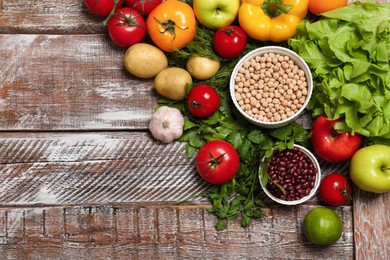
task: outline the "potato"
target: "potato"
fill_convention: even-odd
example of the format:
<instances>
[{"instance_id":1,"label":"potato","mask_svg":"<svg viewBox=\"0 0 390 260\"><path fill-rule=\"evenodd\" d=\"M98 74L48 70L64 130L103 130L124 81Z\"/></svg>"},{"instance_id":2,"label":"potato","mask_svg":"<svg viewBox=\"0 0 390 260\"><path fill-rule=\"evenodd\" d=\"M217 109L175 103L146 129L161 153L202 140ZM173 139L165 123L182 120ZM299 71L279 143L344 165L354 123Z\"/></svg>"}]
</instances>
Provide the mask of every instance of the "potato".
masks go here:
<instances>
[{"instance_id":1,"label":"potato","mask_svg":"<svg viewBox=\"0 0 390 260\"><path fill-rule=\"evenodd\" d=\"M152 78L156 76L160 72L168 67L168 60L164 52L158 48L152 45L144 43L138 43L129 47L124 56L123 62L126 69L132 74L140 78Z\"/></svg>"},{"instance_id":2,"label":"potato","mask_svg":"<svg viewBox=\"0 0 390 260\"><path fill-rule=\"evenodd\" d=\"M194 79L203 80L209 79L211 78L219 71L220 67L220 61L213 60L205 57L195 56L193 56L188 59L186 66L187 70Z\"/></svg>"},{"instance_id":3,"label":"potato","mask_svg":"<svg viewBox=\"0 0 390 260\"><path fill-rule=\"evenodd\" d=\"M176 67L171 67L163 70L155 77L154 82L154 86L157 92L164 97L174 100L183 100L185 97L186 84L192 84L192 78L190 74L184 69Z\"/></svg>"}]
</instances>

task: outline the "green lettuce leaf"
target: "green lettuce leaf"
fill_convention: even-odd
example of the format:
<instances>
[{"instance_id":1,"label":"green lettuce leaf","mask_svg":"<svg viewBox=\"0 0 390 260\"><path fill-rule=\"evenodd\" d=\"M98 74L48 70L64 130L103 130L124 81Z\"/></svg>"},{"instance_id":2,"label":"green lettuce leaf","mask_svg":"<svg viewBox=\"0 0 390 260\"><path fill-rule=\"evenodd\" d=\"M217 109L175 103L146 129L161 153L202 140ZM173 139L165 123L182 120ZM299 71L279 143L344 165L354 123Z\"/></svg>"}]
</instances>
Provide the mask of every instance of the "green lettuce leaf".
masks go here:
<instances>
[{"instance_id":1,"label":"green lettuce leaf","mask_svg":"<svg viewBox=\"0 0 390 260\"><path fill-rule=\"evenodd\" d=\"M341 117L345 118L345 123L338 126L340 131L348 130L362 134L375 142L388 143L390 138L390 21L390 3L379 4L368 1L364 3L357 2L335 10L321 14L322 18L317 21L311 22L304 20L299 24L296 36L288 41L289 46L307 62L312 72L313 78L313 95L308 107L314 116L324 113L330 118L336 119Z\"/></svg>"}]
</instances>

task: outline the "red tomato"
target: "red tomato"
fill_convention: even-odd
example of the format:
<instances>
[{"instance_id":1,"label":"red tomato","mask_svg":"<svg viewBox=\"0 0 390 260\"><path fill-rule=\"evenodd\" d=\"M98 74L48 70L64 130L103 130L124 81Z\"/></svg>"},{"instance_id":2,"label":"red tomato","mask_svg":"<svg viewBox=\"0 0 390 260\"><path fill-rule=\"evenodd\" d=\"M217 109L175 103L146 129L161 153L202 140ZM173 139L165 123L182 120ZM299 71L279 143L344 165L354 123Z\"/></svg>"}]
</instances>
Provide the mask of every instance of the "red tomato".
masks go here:
<instances>
[{"instance_id":1,"label":"red tomato","mask_svg":"<svg viewBox=\"0 0 390 260\"><path fill-rule=\"evenodd\" d=\"M211 86L203 84L193 87L188 95L187 100L187 106L190 112L197 117L201 118L205 118L210 116L215 113L218 108L220 104L220 99L217 91Z\"/></svg>"},{"instance_id":2,"label":"red tomato","mask_svg":"<svg viewBox=\"0 0 390 260\"><path fill-rule=\"evenodd\" d=\"M213 45L215 50L218 55L224 58L234 58L239 56L244 50L246 46L247 42L247 37L244 31L239 27L234 25L230 25L225 27L219 28L216 32L213 38Z\"/></svg>"},{"instance_id":3,"label":"red tomato","mask_svg":"<svg viewBox=\"0 0 390 260\"><path fill-rule=\"evenodd\" d=\"M114 16L112 16L107 25L110 38L118 45L122 47L128 47L134 44L142 41L145 36L146 32L146 27L144 18L136 10L126 7L124 7L115 11Z\"/></svg>"},{"instance_id":4,"label":"red tomato","mask_svg":"<svg viewBox=\"0 0 390 260\"><path fill-rule=\"evenodd\" d=\"M319 191L320 198L326 203L332 206L338 206L347 203L351 199L352 189L348 181L344 175L337 173L333 173L324 177L320 184Z\"/></svg>"},{"instance_id":5,"label":"red tomato","mask_svg":"<svg viewBox=\"0 0 390 260\"><path fill-rule=\"evenodd\" d=\"M143 15L147 15L158 5L163 1L161 0L126 0L126 4L130 7L136 10L141 14Z\"/></svg>"},{"instance_id":6,"label":"red tomato","mask_svg":"<svg viewBox=\"0 0 390 260\"><path fill-rule=\"evenodd\" d=\"M308 8L310 12L314 14L318 14L336 9L347 5L348 1L349 0L309 0L309 3Z\"/></svg>"},{"instance_id":7,"label":"red tomato","mask_svg":"<svg viewBox=\"0 0 390 260\"><path fill-rule=\"evenodd\" d=\"M209 142L202 146L198 152L196 159L196 165L198 173L208 182L214 184L222 184L227 182L234 178L234 177L238 171L240 164L240 160L238 152L235 149L229 142L222 140L215 140Z\"/></svg>"},{"instance_id":8,"label":"red tomato","mask_svg":"<svg viewBox=\"0 0 390 260\"><path fill-rule=\"evenodd\" d=\"M96 15L101 16L108 16L112 10L114 8L115 4L114 0L84 0L85 4L90 11ZM122 6L123 2L123 0L120 0L115 8L118 9Z\"/></svg>"}]
</instances>

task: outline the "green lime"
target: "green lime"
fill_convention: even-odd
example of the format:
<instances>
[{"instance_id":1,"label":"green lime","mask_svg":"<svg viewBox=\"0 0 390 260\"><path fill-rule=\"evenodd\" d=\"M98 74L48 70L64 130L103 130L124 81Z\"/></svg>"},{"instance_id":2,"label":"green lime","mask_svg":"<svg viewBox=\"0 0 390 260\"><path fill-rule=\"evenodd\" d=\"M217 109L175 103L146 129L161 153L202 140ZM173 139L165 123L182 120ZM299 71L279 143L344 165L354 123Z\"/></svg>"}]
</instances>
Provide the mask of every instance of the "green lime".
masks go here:
<instances>
[{"instance_id":1,"label":"green lime","mask_svg":"<svg viewBox=\"0 0 390 260\"><path fill-rule=\"evenodd\" d=\"M323 207L315 208L308 212L304 220L304 224L303 226L304 230L304 234L309 241L314 244L323 245L329 245L334 243L341 237L343 226L342 220L338 214L333 210L328 208Z\"/></svg>"}]
</instances>

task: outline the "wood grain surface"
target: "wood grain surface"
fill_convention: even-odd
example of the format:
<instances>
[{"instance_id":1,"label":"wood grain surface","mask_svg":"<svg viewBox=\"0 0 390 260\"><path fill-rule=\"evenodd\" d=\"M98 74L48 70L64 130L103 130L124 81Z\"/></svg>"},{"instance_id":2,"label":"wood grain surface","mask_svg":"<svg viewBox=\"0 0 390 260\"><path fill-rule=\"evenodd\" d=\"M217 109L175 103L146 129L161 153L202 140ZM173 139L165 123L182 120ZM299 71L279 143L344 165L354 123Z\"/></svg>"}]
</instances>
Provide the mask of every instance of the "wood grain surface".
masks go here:
<instances>
[{"instance_id":1,"label":"wood grain surface","mask_svg":"<svg viewBox=\"0 0 390 260\"><path fill-rule=\"evenodd\" d=\"M169 206L147 206L129 205L90 207L58 207L20 208L0 208L0 221L5 227L0 233L0 249L8 249L0 252L0 258L5 259L23 258L34 259L194 259L278 259L286 258L293 259L328 259L335 256L339 259L353 259L353 235L352 214L348 207L341 207L336 210L345 219L343 237L331 247L316 247L306 242L302 232L302 225L300 221L313 206L287 207L276 206L266 211L267 217L253 223L249 229L243 229L238 222L229 222L228 228L222 232L216 233L214 225L215 220L214 216L206 212L208 205Z\"/></svg>"},{"instance_id":2,"label":"wood grain surface","mask_svg":"<svg viewBox=\"0 0 390 260\"><path fill-rule=\"evenodd\" d=\"M175 142L167 145L155 141L148 132L148 122L158 99L151 80L140 80L131 75L123 68L122 61L125 49L117 47L111 42L101 22L103 18L92 15L81 0L34 0L30 1L0 0L0 233L0 259L373 259L386 260L390 258L389 212L390 194L378 195L355 189L353 203L336 209L344 221L343 236L337 243L327 247L313 246L306 241L302 233L302 219L311 208L324 206L317 197L300 206L286 207L267 202L266 217L253 222L249 229L243 229L238 221L229 221L227 230L218 233L214 227L215 217L207 212L209 202L199 198L177 206L173 202L207 190L210 186L197 175L193 161L184 156L184 143ZM348 164L333 164L320 161L324 175L334 171L347 173ZM311 122L304 115L300 120L309 127Z\"/></svg>"}]
</instances>

